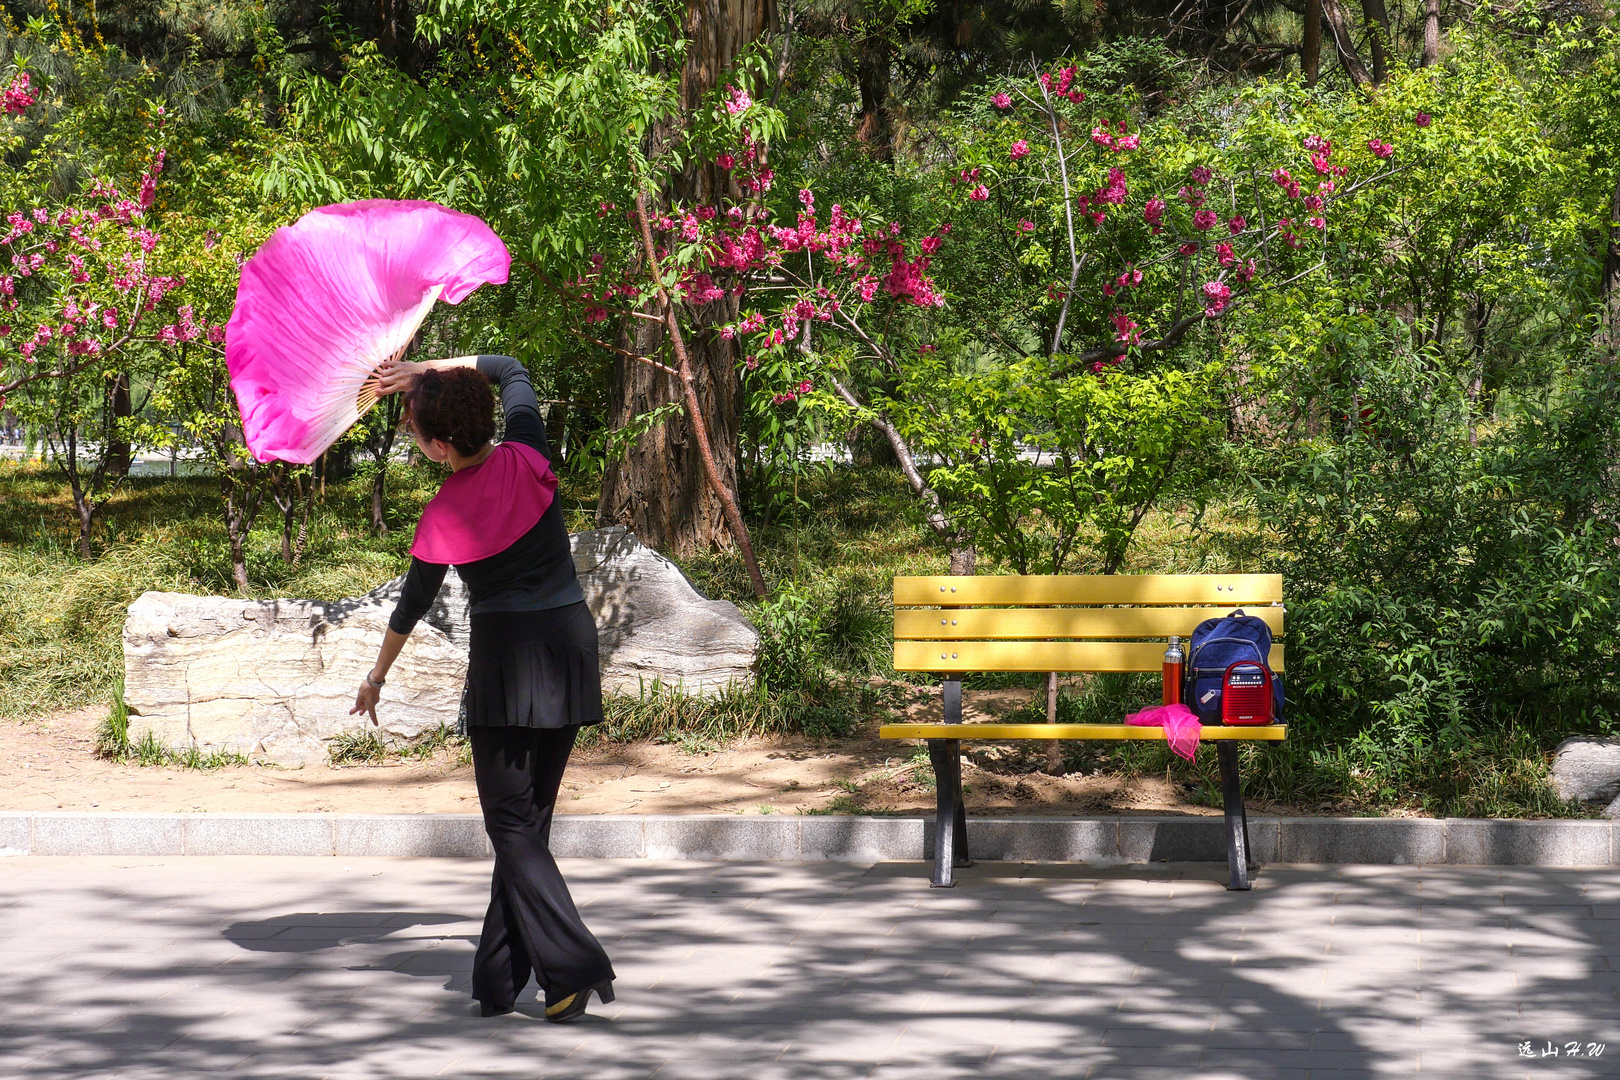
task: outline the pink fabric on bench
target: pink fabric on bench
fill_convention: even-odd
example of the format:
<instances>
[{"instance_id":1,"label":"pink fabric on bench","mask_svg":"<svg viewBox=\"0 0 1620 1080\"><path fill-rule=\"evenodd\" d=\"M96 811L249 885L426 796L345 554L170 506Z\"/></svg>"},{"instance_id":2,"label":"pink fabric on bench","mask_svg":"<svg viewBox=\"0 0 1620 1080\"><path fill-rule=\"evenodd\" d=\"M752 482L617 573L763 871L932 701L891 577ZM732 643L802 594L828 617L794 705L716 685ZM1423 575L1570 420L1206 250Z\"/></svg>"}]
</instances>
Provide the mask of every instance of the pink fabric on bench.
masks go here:
<instances>
[{"instance_id":1,"label":"pink fabric on bench","mask_svg":"<svg viewBox=\"0 0 1620 1080\"><path fill-rule=\"evenodd\" d=\"M1192 760L1201 735L1201 723L1195 714L1184 704L1151 707L1127 716L1125 724L1137 726L1162 726L1165 730L1166 740L1174 753L1188 760Z\"/></svg>"}]
</instances>

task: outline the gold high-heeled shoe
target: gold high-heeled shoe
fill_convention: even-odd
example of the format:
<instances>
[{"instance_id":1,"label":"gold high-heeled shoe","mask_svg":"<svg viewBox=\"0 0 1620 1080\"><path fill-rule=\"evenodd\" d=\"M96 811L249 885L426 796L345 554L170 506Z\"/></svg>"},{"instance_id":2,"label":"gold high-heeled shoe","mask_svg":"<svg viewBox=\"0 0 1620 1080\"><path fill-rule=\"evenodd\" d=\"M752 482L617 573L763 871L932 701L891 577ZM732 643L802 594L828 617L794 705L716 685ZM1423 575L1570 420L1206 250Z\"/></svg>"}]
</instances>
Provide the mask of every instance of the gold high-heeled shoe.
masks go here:
<instances>
[{"instance_id":1,"label":"gold high-heeled shoe","mask_svg":"<svg viewBox=\"0 0 1620 1080\"><path fill-rule=\"evenodd\" d=\"M545 1009L545 1018L548 1022L557 1023L566 1022L584 1014L591 995L594 991L604 1004L613 1002L615 998L611 979L574 993Z\"/></svg>"}]
</instances>

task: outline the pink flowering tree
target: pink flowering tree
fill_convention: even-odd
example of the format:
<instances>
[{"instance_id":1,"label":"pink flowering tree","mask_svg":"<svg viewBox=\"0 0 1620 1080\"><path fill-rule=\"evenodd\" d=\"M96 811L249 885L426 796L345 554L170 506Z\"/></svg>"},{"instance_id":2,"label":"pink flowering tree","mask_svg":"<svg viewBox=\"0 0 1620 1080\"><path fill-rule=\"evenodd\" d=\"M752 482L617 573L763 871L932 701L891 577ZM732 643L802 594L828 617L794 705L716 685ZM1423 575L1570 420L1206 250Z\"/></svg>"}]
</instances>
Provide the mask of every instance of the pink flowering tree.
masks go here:
<instances>
[{"instance_id":1,"label":"pink flowering tree","mask_svg":"<svg viewBox=\"0 0 1620 1080\"><path fill-rule=\"evenodd\" d=\"M933 174L931 195L908 222L799 191L790 211L773 213L744 107L736 139L716 159L734 174L729 196L704 205L676 206L648 219L642 265L659 267L659 319L692 333L694 311L732 299L739 314L718 333L741 343L741 371L752 409L825 416L829 423L872 425L894 452L955 572L970 572L979 550L1023 572L1061 572L1084 549L1105 573L1121 568L1134 529L1220 428L1218 404L1226 371L1192 348L1260 294L1293 288L1323 270L1333 208L1389 173L1395 149L1387 134L1347 147L1258 110L1200 143L1167 126L1139 131L1126 101L1088 98L1074 66L1062 65L1005 85L954 132L958 161ZM651 290L603 255L576 285L587 322L629 313Z\"/></svg>"},{"instance_id":2,"label":"pink flowering tree","mask_svg":"<svg viewBox=\"0 0 1620 1080\"><path fill-rule=\"evenodd\" d=\"M127 191L104 179L93 179L81 193L65 200L7 208L0 243L0 401L40 434L54 464L62 471L73 496L81 557L89 558L94 517L127 474L131 439L144 401L131 400L141 386L151 389L167 353L181 343L220 335L220 328L205 325L185 300L185 277L170 266L172 254L150 220L165 153L154 146L134 149L132 158L145 162ZM26 76L18 76L5 93L7 111L24 111L33 103Z\"/></svg>"}]
</instances>

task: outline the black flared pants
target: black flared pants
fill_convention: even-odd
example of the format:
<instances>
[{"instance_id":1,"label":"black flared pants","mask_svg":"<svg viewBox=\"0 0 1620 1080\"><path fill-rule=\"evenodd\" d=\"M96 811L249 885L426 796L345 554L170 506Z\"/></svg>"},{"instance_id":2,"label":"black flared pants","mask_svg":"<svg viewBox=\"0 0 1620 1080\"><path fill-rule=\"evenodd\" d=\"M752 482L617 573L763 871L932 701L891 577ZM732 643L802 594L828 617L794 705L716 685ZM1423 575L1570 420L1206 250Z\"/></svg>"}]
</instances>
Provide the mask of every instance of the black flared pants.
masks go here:
<instances>
[{"instance_id":1,"label":"black flared pants","mask_svg":"<svg viewBox=\"0 0 1620 1080\"><path fill-rule=\"evenodd\" d=\"M473 996L487 1006L510 1007L534 974L549 1006L571 994L614 977L609 957L582 921L549 848L549 834L560 784L578 728L468 727L478 794L495 857L491 900L474 960Z\"/></svg>"}]
</instances>

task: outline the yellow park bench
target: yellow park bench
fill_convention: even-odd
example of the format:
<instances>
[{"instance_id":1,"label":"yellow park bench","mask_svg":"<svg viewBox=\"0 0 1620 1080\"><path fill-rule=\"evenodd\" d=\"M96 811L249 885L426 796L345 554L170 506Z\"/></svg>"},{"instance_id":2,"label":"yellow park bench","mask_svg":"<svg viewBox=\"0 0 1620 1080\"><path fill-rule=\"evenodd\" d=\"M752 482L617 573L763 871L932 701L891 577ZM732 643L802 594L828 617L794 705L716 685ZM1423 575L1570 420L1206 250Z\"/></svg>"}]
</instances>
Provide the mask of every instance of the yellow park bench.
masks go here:
<instances>
[{"instance_id":1,"label":"yellow park bench","mask_svg":"<svg viewBox=\"0 0 1620 1080\"><path fill-rule=\"evenodd\" d=\"M884 724L882 739L926 739L937 782L934 887L951 887L954 867L970 865L961 779L960 741L1165 739L1163 728L1118 724L962 723L962 674L969 672L1160 672L1168 636L1188 638L1200 621L1229 614L1236 608L1265 619L1277 639L1283 634L1282 575L1218 574L1206 575L895 577L894 670L943 674L944 724ZM1238 766L1236 741L1282 741L1287 729L1280 723L1266 726L1203 726L1201 738L1215 742L1222 776L1230 889L1249 889L1249 843ZM1269 661L1273 671L1283 671L1283 645L1274 643Z\"/></svg>"}]
</instances>

